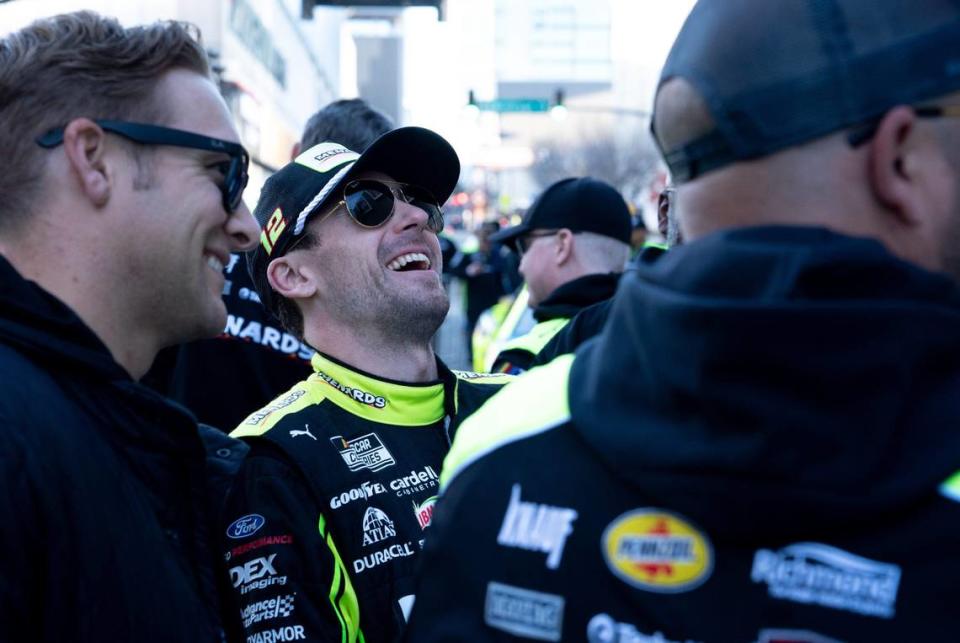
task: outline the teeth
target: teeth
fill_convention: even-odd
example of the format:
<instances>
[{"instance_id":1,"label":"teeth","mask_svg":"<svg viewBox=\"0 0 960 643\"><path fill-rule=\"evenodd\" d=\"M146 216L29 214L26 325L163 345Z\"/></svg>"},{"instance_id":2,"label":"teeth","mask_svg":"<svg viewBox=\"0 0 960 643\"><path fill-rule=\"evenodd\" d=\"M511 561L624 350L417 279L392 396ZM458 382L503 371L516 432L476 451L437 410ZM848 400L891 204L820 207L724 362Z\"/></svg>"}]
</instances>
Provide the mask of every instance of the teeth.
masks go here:
<instances>
[{"instance_id":1,"label":"teeth","mask_svg":"<svg viewBox=\"0 0 960 643\"><path fill-rule=\"evenodd\" d=\"M430 262L428 257L422 253L408 253L396 258L387 265L388 269L396 271L401 269L409 263L418 261L426 263L428 268L430 267Z\"/></svg>"},{"instance_id":2,"label":"teeth","mask_svg":"<svg viewBox=\"0 0 960 643\"><path fill-rule=\"evenodd\" d=\"M224 269L223 263L216 257L212 255L206 255L206 261L207 265L217 272L222 273Z\"/></svg>"}]
</instances>

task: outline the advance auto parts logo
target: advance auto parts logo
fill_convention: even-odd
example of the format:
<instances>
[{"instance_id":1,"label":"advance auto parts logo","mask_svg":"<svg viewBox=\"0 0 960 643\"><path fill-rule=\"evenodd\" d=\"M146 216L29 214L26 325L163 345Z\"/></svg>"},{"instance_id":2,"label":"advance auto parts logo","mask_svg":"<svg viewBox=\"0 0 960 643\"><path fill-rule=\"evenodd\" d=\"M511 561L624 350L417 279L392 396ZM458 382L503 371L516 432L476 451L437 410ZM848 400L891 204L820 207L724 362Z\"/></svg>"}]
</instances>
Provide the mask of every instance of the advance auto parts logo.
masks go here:
<instances>
[{"instance_id":1,"label":"advance auto parts logo","mask_svg":"<svg viewBox=\"0 0 960 643\"><path fill-rule=\"evenodd\" d=\"M712 572L713 554L709 540L686 520L674 514L654 508L632 510L620 516L607 527L601 539L601 546L608 568L623 581L642 590L664 593L690 591L706 581Z\"/></svg>"}]
</instances>

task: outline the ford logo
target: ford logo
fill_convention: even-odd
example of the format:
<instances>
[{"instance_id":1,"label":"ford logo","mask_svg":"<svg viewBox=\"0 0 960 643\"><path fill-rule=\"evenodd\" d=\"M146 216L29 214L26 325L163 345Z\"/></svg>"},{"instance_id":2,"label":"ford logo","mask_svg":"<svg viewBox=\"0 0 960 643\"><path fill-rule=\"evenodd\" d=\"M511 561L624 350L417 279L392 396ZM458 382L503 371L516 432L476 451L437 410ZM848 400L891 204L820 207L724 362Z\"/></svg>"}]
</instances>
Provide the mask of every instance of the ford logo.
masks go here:
<instances>
[{"instance_id":1,"label":"ford logo","mask_svg":"<svg viewBox=\"0 0 960 643\"><path fill-rule=\"evenodd\" d=\"M232 523L226 530L226 535L232 539L240 539L245 538L253 534L261 528L265 523L264 517L258 514L250 514L239 518Z\"/></svg>"}]
</instances>

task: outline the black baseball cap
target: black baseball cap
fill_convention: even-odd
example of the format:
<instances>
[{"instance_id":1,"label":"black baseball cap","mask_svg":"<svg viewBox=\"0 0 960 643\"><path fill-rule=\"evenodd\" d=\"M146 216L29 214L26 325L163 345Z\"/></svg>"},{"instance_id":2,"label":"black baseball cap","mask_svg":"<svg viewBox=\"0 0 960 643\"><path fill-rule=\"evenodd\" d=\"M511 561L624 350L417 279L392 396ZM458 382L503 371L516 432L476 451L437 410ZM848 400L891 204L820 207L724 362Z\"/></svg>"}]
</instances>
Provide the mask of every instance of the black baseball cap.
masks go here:
<instances>
[{"instance_id":1,"label":"black baseball cap","mask_svg":"<svg viewBox=\"0 0 960 643\"><path fill-rule=\"evenodd\" d=\"M604 182L588 177L564 179L550 186L537 198L524 215L521 223L491 235L491 242L502 243L515 250L517 239L535 229L555 229L566 228L576 232L590 232L609 237L629 244L631 236L631 215L623 198L616 189Z\"/></svg>"},{"instance_id":2,"label":"black baseball cap","mask_svg":"<svg viewBox=\"0 0 960 643\"><path fill-rule=\"evenodd\" d=\"M260 244L247 255L251 277L262 302L272 312L276 312L272 290L265 274L270 261L281 256L304 235L307 222L317 213L325 212L328 206L341 199L343 187L361 172L376 171L389 175L395 181L412 184L427 189L436 199L438 204L443 204L453 191L459 178L460 164L456 152L444 138L430 130L418 127L402 127L383 134L360 155L338 143L324 142L309 148L271 176L265 183L253 213L261 229Z\"/></svg>"},{"instance_id":3,"label":"black baseball cap","mask_svg":"<svg viewBox=\"0 0 960 643\"><path fill-rule=\"evenodd\" d=\"M653 133L675 182L683 182L737 161L757 158L847 128L871 122L898 105L909 105L960 90L960 4L955 0L699 0L689 15L672 48L661 75L660 85L677 76L689 82L703 99L715 125L713 130L674 149L664 149L653 127Z\"/></svg>"}]
</instances>

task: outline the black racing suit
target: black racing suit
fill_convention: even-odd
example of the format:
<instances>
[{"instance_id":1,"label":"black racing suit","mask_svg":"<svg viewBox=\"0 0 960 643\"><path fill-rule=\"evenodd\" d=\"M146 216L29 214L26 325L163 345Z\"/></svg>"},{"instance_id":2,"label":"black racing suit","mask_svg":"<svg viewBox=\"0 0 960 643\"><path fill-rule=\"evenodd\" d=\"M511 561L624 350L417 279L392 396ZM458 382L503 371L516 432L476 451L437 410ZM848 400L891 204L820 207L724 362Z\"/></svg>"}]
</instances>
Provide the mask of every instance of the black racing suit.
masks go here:
<instances>
[{"instance_id":1,"label":"black racing suit","mask_svg":"<svg viewBox=\"0 0 960 643\"><path fill-rule=\"evenodd\" d=\"M296 641L392 641L399 636L413 602L415 572L438 489L440 466L449 448L457 413L468 414L494 393L509 377L454 373L438 361L440 381L423 384L408 384L380 379L319 354L313 358L314 374L244 421L232 435L247 440L252 448L227 502L224 520L225 556L249 643Z\"/></svg>"}]
</instances>

